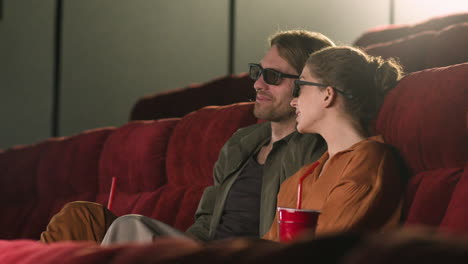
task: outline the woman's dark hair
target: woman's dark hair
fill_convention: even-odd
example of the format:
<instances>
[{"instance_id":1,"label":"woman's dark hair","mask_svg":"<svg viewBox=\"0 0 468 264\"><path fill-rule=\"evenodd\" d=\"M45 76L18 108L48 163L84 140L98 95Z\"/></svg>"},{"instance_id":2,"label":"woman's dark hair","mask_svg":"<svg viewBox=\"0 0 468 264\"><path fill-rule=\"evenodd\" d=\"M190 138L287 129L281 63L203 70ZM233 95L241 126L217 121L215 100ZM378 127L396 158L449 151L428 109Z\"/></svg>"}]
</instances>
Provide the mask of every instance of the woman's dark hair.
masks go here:
<instances>
[{"instance_id":1,"label":"woman's dark hair","mask_svg":"<svg viewBox=\"0 0 468 264\"><path fill-rule=\"evenodd\" d=\"M403 71L401 65L393 59L384 59L372 56L356 48L343 46L325 48L312 54L307 61L306 64L313 75L321 80L324 84L345 92L352 96L343 97L345 110L359 125L367 134L369 124L377 115L386 93L393 88L403 76Z\"/></svg>"}]
</instances>

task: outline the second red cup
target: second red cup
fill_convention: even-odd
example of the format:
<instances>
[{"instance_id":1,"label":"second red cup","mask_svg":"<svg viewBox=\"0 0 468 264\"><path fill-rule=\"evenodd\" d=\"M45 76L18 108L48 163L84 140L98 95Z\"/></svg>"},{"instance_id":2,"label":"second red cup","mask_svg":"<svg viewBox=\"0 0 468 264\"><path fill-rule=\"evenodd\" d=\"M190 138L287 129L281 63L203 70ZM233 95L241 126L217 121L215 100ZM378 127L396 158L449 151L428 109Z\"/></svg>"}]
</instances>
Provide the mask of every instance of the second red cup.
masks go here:
<instances>
[{"instance_id":1,"label":"second red cup","mask_svg":"<svg viewBox=\"0 0 468 264\"><path fill-rule=\"evenodd\" d=\"M320 211L315 210L301 209L289 208L277 207L278 213L279 237L281 242L287 242L295 239L299 235L307 231L312 233L315 232Z\"/></svg>"}]
</instances>

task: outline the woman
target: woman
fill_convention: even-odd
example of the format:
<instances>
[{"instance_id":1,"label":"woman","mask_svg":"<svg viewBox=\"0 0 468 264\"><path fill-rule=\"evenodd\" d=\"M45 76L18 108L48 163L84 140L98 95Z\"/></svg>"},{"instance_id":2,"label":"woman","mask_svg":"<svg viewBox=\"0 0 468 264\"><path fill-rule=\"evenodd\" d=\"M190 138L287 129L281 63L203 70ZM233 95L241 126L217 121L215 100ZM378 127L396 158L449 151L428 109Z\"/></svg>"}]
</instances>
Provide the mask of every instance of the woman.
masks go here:
<instances>
[{"instance_id":1,"label":"woman","mask_svg":"<svg viewBox=\"0 0 468 264\"><path fill-rule=\"evenodd\" d=\"M282 183L278 197L278 206L295 208L297 200L297 188L299 180L304 174L308 174L303 182L302 193L302 208L320 210L316 234L348 230L363 231L380 230L396 226L400 220L402 186L400 162L392 147L381 142L379 137L370 137L369 124L377 114L385 92L394 87L402 75L402 69L395 61L372 57L357 49L350 47L330 47L314 53L309 58L299 80L296 80L293 99L291 105L296 108L297 120L297 130L302 133L319 133L328 143L328 151L319 159L317 167L310 172L312 166L317 164L308 165ZM270 230L263 238L278 241L278 224L276 218Z\"/></svg>"}]
</instances>

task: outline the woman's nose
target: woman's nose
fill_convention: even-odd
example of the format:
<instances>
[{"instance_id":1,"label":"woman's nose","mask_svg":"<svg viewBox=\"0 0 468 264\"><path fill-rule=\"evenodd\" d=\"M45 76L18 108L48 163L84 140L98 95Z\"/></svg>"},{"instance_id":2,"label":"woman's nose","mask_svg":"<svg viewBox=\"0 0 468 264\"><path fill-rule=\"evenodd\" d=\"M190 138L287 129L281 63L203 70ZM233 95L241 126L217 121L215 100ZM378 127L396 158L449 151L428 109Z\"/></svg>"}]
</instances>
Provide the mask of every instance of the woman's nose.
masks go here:
<instances>
[{"instance_id":1,"label":"woman's nose","mask_svg":"<svg viewBox=\"0 0 468 264\"><path fill-rule=\"evenodd\" d=\"M290 103L291 106L295 108L297 107L297 98L293 98Z\"/></svg>"}]
</instances>

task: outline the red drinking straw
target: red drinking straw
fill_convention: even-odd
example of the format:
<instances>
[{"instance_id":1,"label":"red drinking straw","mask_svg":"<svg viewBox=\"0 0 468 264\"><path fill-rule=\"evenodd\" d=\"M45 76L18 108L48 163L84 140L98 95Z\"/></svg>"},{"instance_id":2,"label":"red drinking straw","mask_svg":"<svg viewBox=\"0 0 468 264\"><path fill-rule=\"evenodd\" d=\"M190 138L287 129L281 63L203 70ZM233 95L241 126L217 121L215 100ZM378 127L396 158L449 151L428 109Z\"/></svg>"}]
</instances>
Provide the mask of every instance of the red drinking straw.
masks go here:
<instances>
[{"instance_id":1,"label":"red drinking straw","mask_svg":"<svg viewBox=\"0 0 468 264\"><path fill-rule=\"evenodd\" d=\"M319 162L317 161L309 167L309 169L300 177L298 185L297 198L297 203L296 207L297 209L301 209L302 203L302 184L305 178L312 173L319 164Z\"/></svg>"},{"instance_id":2,"label":"red drinking straw","mask_svg":"<svg viewBox=\"0 0 468 264\"><path fill-rule=\"evenodd\" d=\"M110 210L112 209L113 202L115 193L116 183L116 177L112 177L111 187L109 196L107 208Z\"/></svg>"}]
</instances>

